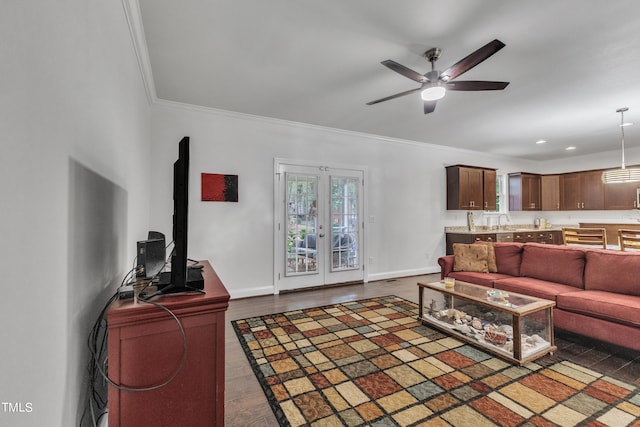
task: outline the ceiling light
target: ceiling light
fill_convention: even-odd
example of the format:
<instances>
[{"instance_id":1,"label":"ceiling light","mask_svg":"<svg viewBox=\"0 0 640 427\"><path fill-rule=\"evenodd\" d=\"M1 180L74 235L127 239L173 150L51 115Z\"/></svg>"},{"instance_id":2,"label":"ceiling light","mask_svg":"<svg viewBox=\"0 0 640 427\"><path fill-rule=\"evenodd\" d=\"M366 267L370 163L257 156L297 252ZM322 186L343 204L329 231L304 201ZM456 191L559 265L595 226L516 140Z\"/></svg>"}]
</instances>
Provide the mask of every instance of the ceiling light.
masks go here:
<instances>
[{"instance_id":1,"label":"ceiling light","mask_svg":"<svg viewBox=\"0 0 640 427\"><path fill-rule=\"evenodd\" d=\"M541 140L536 141L536 144L541 145L539 144L544 144L548 141L544 140L541 139Z\"/></svg>"},{"instance_id":2,"label":"ceiling light","mask_svg":"<svg viewBox=\"0 0 640 427\"><path fill-rule=\"evenodd\" d=\"M425 101L433 101L438 100L444 97L446 93L445 87L437 85L431 85L422 90L421 94L421 98Z\"/></svg>"},{"instance_id":3,"label":"ceiling light","mask_svg":"<svg viewBox=\"0 0 640 427\"><path fill-rule=\"evenodd\" d=\"M621 132L621 145L622 149L621 166L619 169L609 170L602 173L602 182L606 184L632 182L640 181L640 168L626 168L625 163L625 154L624 127L631 125L633 123L624 123L624 112L628 111L628 107L623 107L616 110L621 116L620 126Z\"/></svg>"},{"instance_id":4,"label":"ceiling light","mask_svg":"<svg viewBox=\"0 0 640 427\"><path fill-rule=\"evenodd\" d=\"M565 150L568 151L574 150L577 148L574 146L568 146L570 147L566 147Z\"/></svg>"}]
</instances>

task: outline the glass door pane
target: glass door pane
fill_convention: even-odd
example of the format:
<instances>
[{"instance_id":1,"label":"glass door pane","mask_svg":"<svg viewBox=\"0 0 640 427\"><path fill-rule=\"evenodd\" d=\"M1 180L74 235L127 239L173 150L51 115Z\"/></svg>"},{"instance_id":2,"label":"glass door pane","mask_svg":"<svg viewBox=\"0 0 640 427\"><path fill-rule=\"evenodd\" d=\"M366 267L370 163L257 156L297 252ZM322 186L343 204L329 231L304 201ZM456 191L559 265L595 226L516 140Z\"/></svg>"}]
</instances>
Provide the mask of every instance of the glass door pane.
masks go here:
<instances>
[{"instance_id":1,"label":"glass door pane","mask_svg":"<svg viewBox=\"0 0 640 427\"><path fill-rule=\"evenodd\" d=\"M286 201L287 205L286 236L286 263L285 276L316 273L318 257L316 240L318 223L317 213L318 193L318 176L286 173Z\"/></svg>"},{"instance_id":2,"label":"glass door pane","mask_svg":"<svg viewBox=\"0 0 640 427\"><path fill-rule=\"evenodd\" d=\"M356 269L360 268L358 242L360 241L359 230L359 199L360 179L356 177L349 177L331 176L330 184L331 192L330 208L331 222L331 272Z\"/></svg>"},{"instance_id":3,"label":"glass door pane","mask_svg":"<svg viewBox=\"0 0 640 427\"><path fill-rule=\"evenodd\" d=\"M276 221L274 230L276 238L274 244L276 252L274 274L278 291L299 289L341 283L362 281L364 277L363 251L364 231L362 227L364 191L364 174L362 170L295 164L282 162L276 165L275 183L277 187L275 194Z\"/></svg>"}]
</instances>

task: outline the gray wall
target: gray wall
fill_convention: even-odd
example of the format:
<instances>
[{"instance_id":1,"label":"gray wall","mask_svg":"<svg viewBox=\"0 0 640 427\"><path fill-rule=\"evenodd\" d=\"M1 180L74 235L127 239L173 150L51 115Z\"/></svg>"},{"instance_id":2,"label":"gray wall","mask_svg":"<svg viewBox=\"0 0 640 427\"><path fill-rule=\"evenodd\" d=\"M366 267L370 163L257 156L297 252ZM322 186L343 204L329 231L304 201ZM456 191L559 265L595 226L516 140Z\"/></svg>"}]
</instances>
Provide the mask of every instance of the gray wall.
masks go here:
<instances>
[{"instance_id":1,"label":"gray wall","mask_svg":"<svg viewBox=\"0 0 640 427\"><path fill-rule=\"evenodd\" d=\"M3 0L0 17L1 57L0 102L1 145L0 164L0 195L3 201L0 216L0 260L3 296L0 300L0 315L2 351L0 358L0 401L32 407L30 412L13 413L0 407L0 425L23 426L76 426L86 398L87 333L104 303L131 265L135 250L135 242L145 236L148 229L149 166L146 162L150 149L150 109L121 1L89 2L78 0L55 2L31 2Z\"/></svg>"}]
</instances>

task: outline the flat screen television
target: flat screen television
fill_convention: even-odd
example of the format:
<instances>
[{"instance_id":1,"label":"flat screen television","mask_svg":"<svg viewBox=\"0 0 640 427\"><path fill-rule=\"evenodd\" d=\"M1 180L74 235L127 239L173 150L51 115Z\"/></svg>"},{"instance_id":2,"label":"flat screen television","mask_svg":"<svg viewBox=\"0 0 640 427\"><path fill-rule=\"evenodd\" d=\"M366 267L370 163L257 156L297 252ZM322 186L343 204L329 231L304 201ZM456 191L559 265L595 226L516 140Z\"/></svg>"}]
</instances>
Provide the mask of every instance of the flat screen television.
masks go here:
<instances>
[{"instance_id":1,"label":"flat screen television","mask_svg":"<svg viewBox=\"0 0 640 427\"><path fill-rule=\"evenodd\" d=\"M185 292L203 289L204 283L200 269L188 267L187 247L188 249L188 223L189 159L189 137L185 137L179 142L178 157L173 166L173 200L174 204L173 215L173 238L174 246L171 256L171 269L170 274L166 273L161 275L158 285L159 293L170 293Z\"/></svg>"}]
</instances>

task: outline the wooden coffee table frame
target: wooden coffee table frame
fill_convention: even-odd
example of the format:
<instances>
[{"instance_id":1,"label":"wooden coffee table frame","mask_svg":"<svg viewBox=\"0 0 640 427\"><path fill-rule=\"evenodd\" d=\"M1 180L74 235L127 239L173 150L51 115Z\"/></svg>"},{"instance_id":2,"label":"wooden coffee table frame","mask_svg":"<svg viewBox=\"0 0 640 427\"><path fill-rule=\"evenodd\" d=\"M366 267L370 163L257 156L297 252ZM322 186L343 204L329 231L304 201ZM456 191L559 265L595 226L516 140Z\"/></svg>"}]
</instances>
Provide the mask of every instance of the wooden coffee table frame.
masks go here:
<instances>
[{"instance_id":1,"label":"wooden coffee table frame","mask_svg":"<svg viewBox=\"0 0 640 427\"><path fill-rule=\"evenodd\" d=\"M419 295L419 311L418 318L422 323L435 328L502 358L517 364L522 365L548 354L552 354L557 348L554 344L553 313L554 301L542 299L520 294L509 292L509 299L524 302L514 307L500 303L491 301L486 296L488 291L494 289L459 281L456 281L456 285L453 289L446 288L442 282L424 283L418 283ZM425 289L442 294L445 301L449 301L449 308L454 308L454 300L458 299L487 308L496 312L506 313L512 317L513 337L513 350L510 356L508 351L467 336L445 323L424 314L424 297ZM545 313L546 340L549 344L523 358L521 334L521 319L541 311ZM462 289L468 292L460 292L455 289Z\"/></svg>"}]
</instances>

